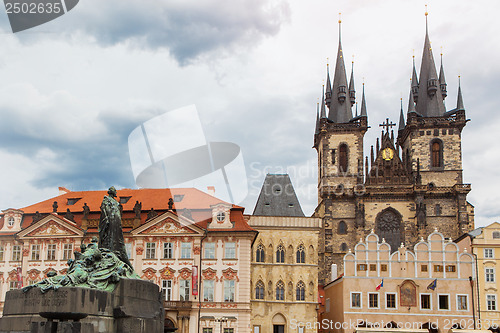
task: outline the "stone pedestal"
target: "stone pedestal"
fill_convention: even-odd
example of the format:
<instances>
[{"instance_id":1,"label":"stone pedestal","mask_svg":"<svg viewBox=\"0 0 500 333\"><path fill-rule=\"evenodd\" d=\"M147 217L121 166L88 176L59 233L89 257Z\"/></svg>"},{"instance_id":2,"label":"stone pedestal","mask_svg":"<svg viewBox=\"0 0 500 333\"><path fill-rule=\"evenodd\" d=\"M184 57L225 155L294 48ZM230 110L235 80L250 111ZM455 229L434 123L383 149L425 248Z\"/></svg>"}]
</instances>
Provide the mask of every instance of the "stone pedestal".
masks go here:
<instances>
[{"instance_id":1,"label":"stone pedestal","mask_svg":"<svg viewBox=\"0 0 500 333\"><path fill-rule=\"evenodd\" d=\"M163 302L159 288L156 284L147 281L131 279L122 279L118 284L114 292L108 292L86 288L70 287L65 287L42 294L38 288L34 288L25 293L21 290L10 290L6 295L3 316L0 320L0 333L11 332L78 332L84 333L111 332L129 332L148 333L163 332L164 320ZM40 315L41 312L47 318L46 313L50 313L52 318L60 318L65 321L54 320L60 324L55 331L52 323ZM76 318L80 314L88 315L79 321L71 321L71 318ZM38 326L38 331L31 330ZM52 330L47 331L50 325Z\"/></svg>"}]
</instances>

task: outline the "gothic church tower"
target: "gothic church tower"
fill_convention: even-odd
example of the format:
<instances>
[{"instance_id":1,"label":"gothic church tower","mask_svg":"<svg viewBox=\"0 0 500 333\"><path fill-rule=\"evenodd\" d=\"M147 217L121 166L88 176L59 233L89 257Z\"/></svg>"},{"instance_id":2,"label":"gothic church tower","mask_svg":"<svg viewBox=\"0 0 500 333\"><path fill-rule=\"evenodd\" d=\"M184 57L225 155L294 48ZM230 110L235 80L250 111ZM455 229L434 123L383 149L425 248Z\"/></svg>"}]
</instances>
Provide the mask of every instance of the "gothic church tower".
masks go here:
<instances>
[{"instance_id":1,"label":"gothic church tower","mask_svg":"<svg viewBox=\"0 0 500 333\"><path fill-rule=\"evenodd\" d=\"M467 122L460 87L458 93L456 108L446 111L444 101L447 96L447 88L442 61L439 76L436 70L426 22L426 31L419 77L413 63L413 74L406 122L402 106L396 139L392 127L396 125L388 120L381 125L384 129L375 146L371 146L370 157L364 155L363 139L368 127L364 86L360 114L352 116L352 107L355 102L354 76L352 72L348 85L340 37L333 82L332 84L327 66L327 80L320 111L318 110L314 142L318 155L318 205L314 214L323 221L319 247L320 285L331 281L330 270L331 264L336 264L342 273L343 256L372 230L395 251L401 244L410 247L437 229L447 237L456 238L474 227L473 206L465 200L471 184L463 184L461 144L461 132Z\"/></svg>"}]
</instances>

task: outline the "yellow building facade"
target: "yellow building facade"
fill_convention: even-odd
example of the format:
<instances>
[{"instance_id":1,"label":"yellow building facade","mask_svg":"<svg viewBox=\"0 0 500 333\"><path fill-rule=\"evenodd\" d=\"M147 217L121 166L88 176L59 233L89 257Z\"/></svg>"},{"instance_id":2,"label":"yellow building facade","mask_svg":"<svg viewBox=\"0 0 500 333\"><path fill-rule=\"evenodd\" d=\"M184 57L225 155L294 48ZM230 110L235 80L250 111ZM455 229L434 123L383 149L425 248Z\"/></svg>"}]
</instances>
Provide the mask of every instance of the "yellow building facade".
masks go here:
<instances>
[{"instance_id":1,"label":"yellow building facade","mask_svg":"<svg viewBox=\"0 0 500 333\"><path fill-rule=\"evenodd\" d=\"M478 298L479 308L478 315L483 328L488 329L500 326L500 308L498 303L500 294L500 282L496 275L498 267L500 263L500 223L495 222L485 227L479 228L460 237L457 241L460 247L470 249L477 259L477 266L478 284L476 287Z\"/></svg>"},{"instance_id":2,"label":"yellow building facade","mask_svg":"<svg viewBox=\"0 0 500 333\"><path fill-rule=\"evenodd\" d=\"M288 175L267 175L254 211L253 215L248 217L248 224L259 233L252 247L251 274L251 321L253 333L307 333L318 332L313 328L306 327L305 322L317 322L318 294L318 245L321 226L321 219L304 216Z\"/></svg>"}]
</instances>

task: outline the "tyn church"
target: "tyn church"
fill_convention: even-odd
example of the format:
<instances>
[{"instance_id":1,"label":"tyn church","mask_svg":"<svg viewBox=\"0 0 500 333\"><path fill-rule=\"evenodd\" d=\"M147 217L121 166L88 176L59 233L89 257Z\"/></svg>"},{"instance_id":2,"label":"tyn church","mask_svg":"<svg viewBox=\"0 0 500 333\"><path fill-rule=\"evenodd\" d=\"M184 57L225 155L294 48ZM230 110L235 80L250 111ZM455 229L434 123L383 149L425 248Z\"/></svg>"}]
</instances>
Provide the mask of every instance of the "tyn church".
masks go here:
<instances>
[{"instance_id":1,"label":"tyn church","mask_svg":"<svg viewBox=\"0 0 500 333\"><path fill-rule=\"evenodd\" d=\"M446 111L444 101L447 96L447 88L442 61L438 75L434 59L426 23L425 40L419 75L416 70L414 60L408 107L405 115L402 107L397 129L391 129L395 125L387 119L381 136L370 149L369 156L365 156L363 140L368 127L368 118L363 84L360 113L353 116L352 109L356 101L353 72L348 83L340 37L332 83L327 65L326 87L317 116L314 145L318 155L318 205L313 215L322 218L319 252L319 283L324 284L330 281L330 264L337 264L340 272L344 255L352 250L358 241L365 238L372 230L395 251L403 244L408 248L427 236L436 228L446 236L453 239L474 228L474 208L467 200L470 184L464 184L462 172L461 132L467 122L460 86L458 92L456 108Z\"/></svg>"}]
</instances>

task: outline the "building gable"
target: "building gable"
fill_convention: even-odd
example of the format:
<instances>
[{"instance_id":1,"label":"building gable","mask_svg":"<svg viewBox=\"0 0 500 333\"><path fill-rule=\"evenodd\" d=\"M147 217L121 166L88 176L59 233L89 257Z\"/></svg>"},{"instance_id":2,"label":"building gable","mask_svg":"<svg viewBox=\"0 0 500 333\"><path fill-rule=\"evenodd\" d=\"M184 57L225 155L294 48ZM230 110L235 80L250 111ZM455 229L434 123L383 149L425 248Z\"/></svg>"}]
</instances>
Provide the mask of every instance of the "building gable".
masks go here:
<instances>
[{"instance_id":1,"label":"building gable","mask_svg":"<svg viewBox=\"0 0 500 333\"><path fill-rule=\"evenodd\" d=\"M18 233L19 238L51 237L57 236L72 237L83 237L83 230L76 225L75 223L68 220L55 214L50 214L34 224L31 225Z\"/></svg>"}]
</instances>

